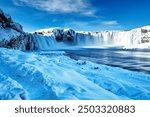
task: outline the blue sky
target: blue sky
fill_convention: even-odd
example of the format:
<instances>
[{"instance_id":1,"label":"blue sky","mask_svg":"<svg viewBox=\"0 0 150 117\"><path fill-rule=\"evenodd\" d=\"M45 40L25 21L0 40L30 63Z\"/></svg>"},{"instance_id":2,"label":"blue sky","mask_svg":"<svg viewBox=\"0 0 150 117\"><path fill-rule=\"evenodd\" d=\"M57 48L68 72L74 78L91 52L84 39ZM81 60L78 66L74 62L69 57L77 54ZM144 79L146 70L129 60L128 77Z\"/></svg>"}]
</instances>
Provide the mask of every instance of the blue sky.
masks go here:
<instances>
[{"instance_id":1,"label":"blue sky","mask_svg":"<svg viewBox=\"0 0 150 117\"><path fill-rule=\"evenodd\" d=\"M0 8L6 12L7 13L11 15L14 20L15 21L23 25L25 31L30 32L39 29L53 27L58 27L71 28L76 30L91 31L112 30L126 30L143 26L150 25L150 0L0 0Z\"/></svg>"}]
</instances>

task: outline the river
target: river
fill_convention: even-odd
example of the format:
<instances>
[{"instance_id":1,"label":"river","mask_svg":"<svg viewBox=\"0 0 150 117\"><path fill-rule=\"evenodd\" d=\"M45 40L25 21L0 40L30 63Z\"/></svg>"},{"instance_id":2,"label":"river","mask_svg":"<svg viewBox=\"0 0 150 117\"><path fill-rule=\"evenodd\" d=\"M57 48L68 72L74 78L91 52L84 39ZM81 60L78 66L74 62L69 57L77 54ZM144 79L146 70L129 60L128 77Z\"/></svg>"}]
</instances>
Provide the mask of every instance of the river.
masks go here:
<instances>
[{"instance_id":1,"label":"river","mask_svg":"<svg viewBox=\"0 0 150 117\"><path fill-rule=\"evenodd\" d=\"M81 48L83 49L69 50L65 50L67 56L76 60L82 60L91 61L99 64L103 64L115 67L118 67L134 71L141 72L148 74L150 74L150 50L148 49L130 49L112 48Z\"/></svg>"}]
</instances>

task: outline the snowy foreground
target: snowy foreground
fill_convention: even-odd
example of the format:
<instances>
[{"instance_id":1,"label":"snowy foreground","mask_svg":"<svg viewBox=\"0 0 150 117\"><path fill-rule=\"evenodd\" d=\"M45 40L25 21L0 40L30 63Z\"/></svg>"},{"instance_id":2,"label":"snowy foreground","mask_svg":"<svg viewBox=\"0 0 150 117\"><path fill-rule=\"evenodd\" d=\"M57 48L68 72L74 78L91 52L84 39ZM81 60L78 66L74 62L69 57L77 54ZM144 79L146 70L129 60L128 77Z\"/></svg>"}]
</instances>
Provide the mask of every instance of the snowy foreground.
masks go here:
<instances>
[{"instance_id":1,"label":"snowy foreground","mask_svg":"<svg viewBox=\"0 0 150 117\"><path fill-rule=\"evenodd\" d=\"M25 53L18 50L15 50L0 48L0 99L47 99L51 100L56 99L64 100L69 99L81 99L79 100L88 99L150 99L150 75L142 74L144 73L133 72L119 68L115 68L103 65L101 65L86 61L76 61L68 57L64 56L64 52L57 51L41 52L31 52Z\"/></svg>"}]
</instances>

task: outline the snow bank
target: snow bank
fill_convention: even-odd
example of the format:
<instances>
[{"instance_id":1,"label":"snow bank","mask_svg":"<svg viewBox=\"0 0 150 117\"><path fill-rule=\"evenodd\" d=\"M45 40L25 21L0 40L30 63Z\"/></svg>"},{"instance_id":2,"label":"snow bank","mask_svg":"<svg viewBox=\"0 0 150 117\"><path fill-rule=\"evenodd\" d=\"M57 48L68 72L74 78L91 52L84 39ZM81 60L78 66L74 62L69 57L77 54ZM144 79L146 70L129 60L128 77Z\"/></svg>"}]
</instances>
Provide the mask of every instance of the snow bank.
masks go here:
<instances>
[{"instance_id":1,"label":"snow bank","mask_svg":"<svg viewBox=\"0 0 150 117\"><path fill-rule=\"evenodd\" d=\"M24 90L22 86L15 81L8 77L3 75L3 74L0 73L0 100L7 100L11 99L16 100L22 100L27 99L27 95L25 90Z\"/></svg>"},{"instance_id":2,"label":"snow bank","mask_svg":"<svg viewBox=\"0 0 150 117\"><path fill-rule=\"evenodd\" d=\"M0 29L0 35L1 35L0 39L0 43L2 43L2 41L9 41L13 38L17 38L20 34L20 33L12 29L8 28L6 29Z\"/></svg>"},{"instance_id":3,"label":"snow bank","mask_svg":"<svg viewBox=\"0 0 150 117\"><path fill-rule=\"evenodd\" d=\"M11 50L0 48L0 61L1 65L0 68L4 70L0 72L1 74L9 76L12 80L16 81L27 91L28 95L28 99L69 99L128 99L150 99L150 76L142 73L127 71L129 70L124 70L119 68L115 68L97 64L86 61L76 61L68 57L64 56L65 53L60 51L36 52L26 53L16 50Z\"/></svg>"}]
</instances>

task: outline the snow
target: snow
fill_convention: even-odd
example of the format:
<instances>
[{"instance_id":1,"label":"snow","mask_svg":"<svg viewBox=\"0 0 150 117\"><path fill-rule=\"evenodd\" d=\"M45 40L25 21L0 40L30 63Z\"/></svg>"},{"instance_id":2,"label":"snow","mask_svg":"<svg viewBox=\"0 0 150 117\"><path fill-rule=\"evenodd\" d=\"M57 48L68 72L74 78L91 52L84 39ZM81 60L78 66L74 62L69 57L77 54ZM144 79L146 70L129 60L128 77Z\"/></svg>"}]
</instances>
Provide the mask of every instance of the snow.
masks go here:
<instances>
[{"instance_id":1,"label":"snow","mask_svg":"<svg viewBox=\"0 0 150 117\"><path fill-rule=\"evenodd\" d=\"M53 31L54 32L58 34L58 31L62 30L63 32L63 28L57 27L52 27L54 28L41 29L37 30L33 32L30 33L36 33L34 32L40 33L45 36L49 36L53 35Z\"/></svg>"},{"instance_id":2,"label":"snow","mask_svg":"<svg viewBox=\"0 0 150 117\"><path fill-rule=\"evenodd\" d=\"M6 40L4 41L8 40L7 41L11 40L11 39L19 36L20 34L20 33L10 28L2 29L4 28L0 29L0 36L1 34L0 41Z\"/></svg>"},{"instance_id":3,"label":"snow","mask_svg":"<svg viewBox=\"0 0 150 117\"><path fill-rule=\"evenodd\" d=\"M23 28L19 23L13 22L10 24L12 28L13 29L19 32L24 33L22 29Z\"/></svg>"},{"instance_id":4,"label":"snow","mask_svg":"<svg viewBox=\"0 0 150 117\"><path fill-rule=\"evenodd\" d=\"M11 99L18 100L22 100L27 99L27 95L25 90L24 90L22 86L15 81L8 77L3 75L3 74L0 73L0 100L7 100Z\"/></svg>"},{"instance_id":5,"label":"snow","mask_svg":"<svg viewBox=\"0 0 150 117\"><path fill-rule=\"evenodd\" d=\"M37 30L33 32L31 32L32 34L36 32L38 33L42 33L42 35L46 36L50 36L54 33L57 33L58 35L59 31L65 32L63 33L70 31L74 31L72 29L66 28L56 27L52 27L54 28L41 29Z\"/></svg>"},{"instance_id":6,"label":"snow","mask_svg":"<svg viewBox=\"0 0 150 117\"><path fill-rule=\"evenodd\" d=\"M76 100L81 99L79 100L86 99L126 99L150 99L150 75L142 73L134 72L126 70L119 68L111 67L94 63L88 61L74 60L64 55L66 53L62 51L52 51L26 52L22 52L18 50L15 50L0 48L0 81L5 81L0 83L0 89L3 94L0 94L0 98L11 99L53 99L64 100L69 99ZM13 96L5 95L5 97L3 92L12 92ZM24 94L23 98L19 98L19 94ZM16 88L16 86L18 90L12 90Z\"/></svg>"},{"instance_id":7,"label":"snow","mask_svg":"<svg viewBox=\"0 0 150 117\"><path fill-rule=\"evenodd\" d=\"M15 39L17 39L17 37L21 35L22 32L23 34L22 26L19 24L12 21L11 16L10 16L5 13L0 9L0 47L8 47L8 44L7 46L8 42L10 44L11 43L12 44ZM9 46L9 47L12 46L11 47L16 45L10 45Z\"/></svg>"},{"instance_id":8,"label":"snow","mask_svg":"<svg viewBox=\"0 0 150 117\"><path fill-rule=\"evenodd\" d=\"M10 15L7 14L0 9L0 23L1 21L0 28L2 28L2 26L5 30L5 27L7 31L7 28L14 29L15 31L23 33L22 27L19 23L13 22L13 21Z\"/></svg>"}]
</instances>

